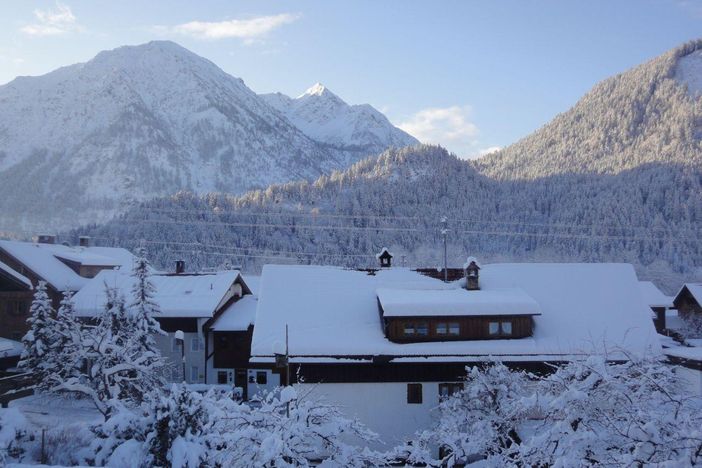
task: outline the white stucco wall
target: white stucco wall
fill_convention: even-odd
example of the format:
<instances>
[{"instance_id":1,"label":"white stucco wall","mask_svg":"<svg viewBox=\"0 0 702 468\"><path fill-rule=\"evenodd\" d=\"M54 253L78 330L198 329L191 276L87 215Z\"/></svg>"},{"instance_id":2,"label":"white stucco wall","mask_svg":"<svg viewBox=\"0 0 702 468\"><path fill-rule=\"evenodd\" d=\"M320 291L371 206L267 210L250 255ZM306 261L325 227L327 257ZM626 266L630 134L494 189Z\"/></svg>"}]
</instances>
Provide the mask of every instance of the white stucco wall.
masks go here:
<instances>
[{"instance_id":1,"label":"white stucco wall","mask_svg":"<svg viewBox=\"0 0 702 468\"><path fill-rule=\"evenodd\" d=\"M185 381L188 383L205 383L205 361L204 340L201 334L195 333L184 333L185 343ZM178 382L182 381L182 362L180 345L173 347L174 333L168 333L167 336L157 335L155 340L157 346L170 367L176 370L167 374L167 378L173 382ZM198 336L202 346L196 351L192 351L192 340ZM198 379L192 379L191 372L193 366L198 367Z\"/></svg>"},{"instance_id":2,"label":"white stucco wall","mask_svg":"<svg viewBox=\"0 0 702 468\"><path fill-rule=\"evenodd\" d=\"M435 423L437 415L435 410L439 403L439 382L422 382L422 404L407 404L407 383L365 383L323 384L299 384L301 393L312 389L311 395L323 398L328 402L338 404L348 417L357 418L370 429L377 433L384 444L373 448L388 448L410 439L417 431L429 428Z\"/></svg>"}]
</instances>

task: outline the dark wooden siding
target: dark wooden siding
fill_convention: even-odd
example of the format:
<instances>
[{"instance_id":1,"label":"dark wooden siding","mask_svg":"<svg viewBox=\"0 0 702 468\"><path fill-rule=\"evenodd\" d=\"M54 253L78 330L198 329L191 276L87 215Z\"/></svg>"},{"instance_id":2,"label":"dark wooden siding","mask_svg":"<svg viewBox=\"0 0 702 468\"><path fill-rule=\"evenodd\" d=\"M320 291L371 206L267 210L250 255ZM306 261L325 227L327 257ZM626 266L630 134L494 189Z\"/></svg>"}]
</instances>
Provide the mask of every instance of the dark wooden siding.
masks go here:
<instances>
[{"instance_id":1,"label":"dark wooden siding","mask_svg":"<svg viewBox=\"0 0 702 468\"><path fill-rule=\"evenodd\" d=\"M674 300L674 306L678 311L681 317L685 317L687 315L695 313L702 314L702 305L698 303L686 287L685 286Z\"/></svg>"},{"instance_id":2,"label":"dark wooden siding","mask_svg":"<svg viewBox=\"0 0 702 468\"><path fill-rule=\"evenodd\" d=\"M533 318L529 316L482 316L478 317L384 317L386 335L391 341L402 342L443 341L472 340L503 339L530 337L533 333ZM489 322L503 322L508 321L512 323L512 334L508 336L501 335L493 336L489 334ZM407 323L415 324L424 323L428 324L428 334L424 336L404 336L404 328ZM436 334L436 325L440 323L458 323L460 327L460 335Z\"/></svg>"},{"instance_id":3,"label":"dark wooden siding","mask_svg":"<svg viewBox=\"0 0 702 468\"><path fill-rule=\"evenodd\" d=\"M197 318L174 318L162 317L157 319L162 329L163 330L170 333L180 330L184 332L193 333L198 332L197 325Z\"/></svg>"},{"instance_id":4,"label":"dark wooden siding","mask_svg":"<svg viewBox=\"0 0 702 468\"><path fill-rule=\"evenodd\" d=\"M466 366L480 366L486 364L466 362L463 363L433 363L373 364L369 363L353 364L291 364L291 380L296 384L298 375L303 378L305 383L361 383L384 382L457 382L463 380L466 375ZM505 364L511 369L524 370L539 375L544 375L553 372L553 365L559 362L548 363L542 362L514 362ZM284 371L280 369L274 369L274 373ZM261 368L265 366L254 366Z\"/></svg>"},{"instance_id":5,"label":"dark wooden siding","mask_svg":"<svg viewBox=\"0 0 702 468\"><path fill-rule=\"evenodd\" d=\"M253 326L246 331L213 332L213 364L214 368L222 368L226 369L239 368L248 368L250 355Z\"/></svg>"}]
</instances>

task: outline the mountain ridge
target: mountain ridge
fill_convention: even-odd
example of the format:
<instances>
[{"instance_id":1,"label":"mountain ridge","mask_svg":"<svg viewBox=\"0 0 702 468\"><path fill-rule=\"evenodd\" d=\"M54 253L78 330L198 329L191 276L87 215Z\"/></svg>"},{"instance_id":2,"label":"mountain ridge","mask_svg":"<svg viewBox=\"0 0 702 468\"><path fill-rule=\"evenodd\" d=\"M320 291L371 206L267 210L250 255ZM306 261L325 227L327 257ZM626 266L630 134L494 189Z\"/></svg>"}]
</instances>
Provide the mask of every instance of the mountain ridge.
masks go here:
<instances>
[{"instance_id":1,"label":"mountain ridge","mask_svg":"<svg viewBox=\"0 0 702 468\"><path fill-rule=\"evenodd\" d=\"M40 77L20 77L0 87L0 207L5 225L65 227L70 223L106 219L133 203L187 189L197 193L220 192L239 193L294 179L312 179L336 169L341 169L361 158L381 151L395 142L378 139L358 147L354 144L334 146L311 138L245 85L243 81L228 74L211 62L170 41L154 41L149 43L103 51L90 61L61 68Z\"/></svg>"}]
</instances>

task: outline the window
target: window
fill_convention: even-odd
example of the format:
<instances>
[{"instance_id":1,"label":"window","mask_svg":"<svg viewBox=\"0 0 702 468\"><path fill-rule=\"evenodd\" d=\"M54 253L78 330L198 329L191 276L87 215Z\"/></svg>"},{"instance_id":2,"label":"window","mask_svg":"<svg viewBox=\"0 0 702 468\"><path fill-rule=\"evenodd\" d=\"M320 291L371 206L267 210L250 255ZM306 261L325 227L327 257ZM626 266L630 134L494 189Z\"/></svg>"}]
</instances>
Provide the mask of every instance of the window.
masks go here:
<instances>
[{"instance_id":1,"label":"window","mask_svg":"<svg viewBox=\"0 0 702 468\"><path fill-rule=\"evenodd\" d=\"M198 366L191 366L191 373L190 377L191 383L194 383L199 381L199 370Z\"/></svg>"},{"instance_id":2,"label":"window","mask_svg":"<svg viewBox=\"0 0 702 468\"><path fill-rule=\"evenodd\" d=\"M227 384L228 382L227 376L227 372L225 371L218 371L217 376L217 383L220 384Z\"/></svg>"},{"instance_id":3,"label":"window","mask_svg":"<svg viewBox=\"0 0 702 468\"><path fill-rule=\"evenodd\" d=\"M180 340L177 340L174 336L172 339L171 346L171 350L172 352L176 352L180 351Z\"/></svg>"},{"instance_id":4,"label":"window","mask_svg":"<svg viewBox=\"0 0 702 468\"><path fill-rule=\"evenodd\" d=\"M443 322L440 322L436 324L436 334L439 335L446 335L448 331L448 329L447 324Z\"/></svg>"},{"instance_id":5,"label":"window","mask_svg":"<svg viewBox=\"0 0 702 468\"><path fill-rule=\"evenodd\" d=\"M267 372L265 371L257 371L256 374L256 383L260 385L266 385L267 383Z\"/></svg>"},{"instance_id":6,"label":"window","mask_svg":"<svg viewBox=\"0 0 702 468\"><path fill-rule=\"evenodd\" d=\"M204 350L204 341L199 338L201 337L197 336L194 336L191 341L191 351L197 351Z\"/></svg>"},{"instance_id":7,"label":"window","mask_svg":"<svg viewBox=\"0 0 702 468\"><path fill-rule=\"evenodd\" d=\"M448 329L449 335L457 336L460 335L460 324L457 322L452 322L448 324Z\"/></svg>"},{"instance_id":8,"label":"window","mask_svg":"<svg viewBox=\"0 0 702 468\"><path fill-rule=\"evenodd\" d=\"M422 384L416 383L407 384L407 404L422 404Z\"/></svg>"},{"instance_id":9,"label":"window","mask_svg":"<svg viewBox=\"0 0 702 468\"><path fill-rule=\"evenodd\" d=\"M512 321L503 321L501 322L489 322L489 336L512 336Z\"/></svg>"},{"instance_id":10,"label":"window","mask_svg":"<svg viewBox=\"0 0 702 468\"><path fill-rule=\"evenodd\" d=\"M418 323L404 323L403 328L403 332L405 336L428 336L429 331L429 327L427 322L420 322Z\"/></svg>"},{"instance_id":11,"label":"window","mask_svg":"<svg viewBox=\"0 0 702 468\"><path fill-rule=\"evenodd\" d=\"M440 399L446 398L450 396L463 390L463 383L439 383L439 395Z\"/></svg>"},{"instance_id":12,"label":"window","mask_svg":"<svg viewBox=\"0 0 702 468\"><path fill-rule=\"evenodd\" d=\"M512 333L512 322L501 322L501 327L503 336L504 335L511 335Z\"/></svg>"}]
</instances>

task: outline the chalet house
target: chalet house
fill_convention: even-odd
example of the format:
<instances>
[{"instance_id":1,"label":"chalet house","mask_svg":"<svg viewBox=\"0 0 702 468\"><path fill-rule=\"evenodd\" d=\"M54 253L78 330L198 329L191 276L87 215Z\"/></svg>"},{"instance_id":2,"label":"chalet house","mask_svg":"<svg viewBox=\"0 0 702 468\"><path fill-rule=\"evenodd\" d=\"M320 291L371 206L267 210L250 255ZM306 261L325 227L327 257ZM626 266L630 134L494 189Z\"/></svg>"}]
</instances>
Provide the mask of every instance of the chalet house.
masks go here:
<instances>
[{"instance_id":1,"label":"chalet house","mask_svg":"<svg viewBox=\"0 0 702 468\"><path fill-rule=\"evenodd\" d=\"M290 379L295 385L307 387L316 395L341 405L350 417L357 417L391 445L432 424L433 412L440 398L461 388L466 366L500 360L513 367L547 373L549 364L581 359L594 353L606 353L611 360L626 359L625 353L662 353L648 305L644 303L633 267L625 264L494 264L481 266L474 258L466 264L460 280L444 282L442 272L389 267L371 271L360 271L326 266L266 265L263 270L251 346L250 373L267 372L257 389L272 388L285 380L286 367L276 368L276 351L288 336Z\"/></svg>"},{"instance_id":2,"label":"chalet house","mask_svg":"<svg viewBox=\"0 0 702 468\"><path fill-rule=\"evenodd\" d=\"M666 316L666 312L673 307L673 298L666 295L653 283L649 281L639 281L639 287L645 303L651 308L653 321L656 329L659 333L663 333L667 329Z\"/></svg>"},{"instance_id":3,"label":"chalet house","mask_svg":"<svg viewBox=\"0 0 702 468\"><path fill-rule=\"evenodd\" d=\"M38 243L0 240L0 336L18 341L26 333L28 313L36 286L40 280L47 283L47 291L55 308L59 305L64 290L78 291L102 270L119 268L131 270L134 256L126 249L89 246L89 238L81 238L81 246L70 246L55 244L55 236L39 236Z\"/></svg>"},{"instance_id":4,"label":"chalet house","mask_svg":"<svg viewBox=\"0 0 702 468\"><path fill-rule=\"evenodd\" d=\"M685 283L673 299L674 307L678 310L679 317L684 317L693 314L702 314L702 283Z\"/></svg>"},{"instance_id":5,"label":"chalet house","mask_svg":"<svg viewBox=\"0 0 702 468\"><path fill-rule=\"evenodd\" d=\"M209 332L209 325L216 324L223 315L230 317L244 307L235 305L252 293L237 270L209 273L186 273L183 264L178 264L175 274L154 273L151 278L156 290L154 301L159 305L161 312L157 319L162 329L168 334L156 337L156 343L162 354L170 363L169 377L173 381L193 383L216 383L211 373L220 371L235 373L235 368L218 368L214 365L234 364L230 358L217 358L214 352L215 346L222 346L215 340L221 338L218 334ZM87 319L96 317L104 308L106 301L105 287L115 288L129 301L134 280L129 271L115 270L102 271L74 296L76 315ZM243 345L237 342L232 346L244 346L248 356L250 342L246 338L234 335L245 340ZM243 304L248 304L248 298Z\"/></svg>"}]
</instances>

